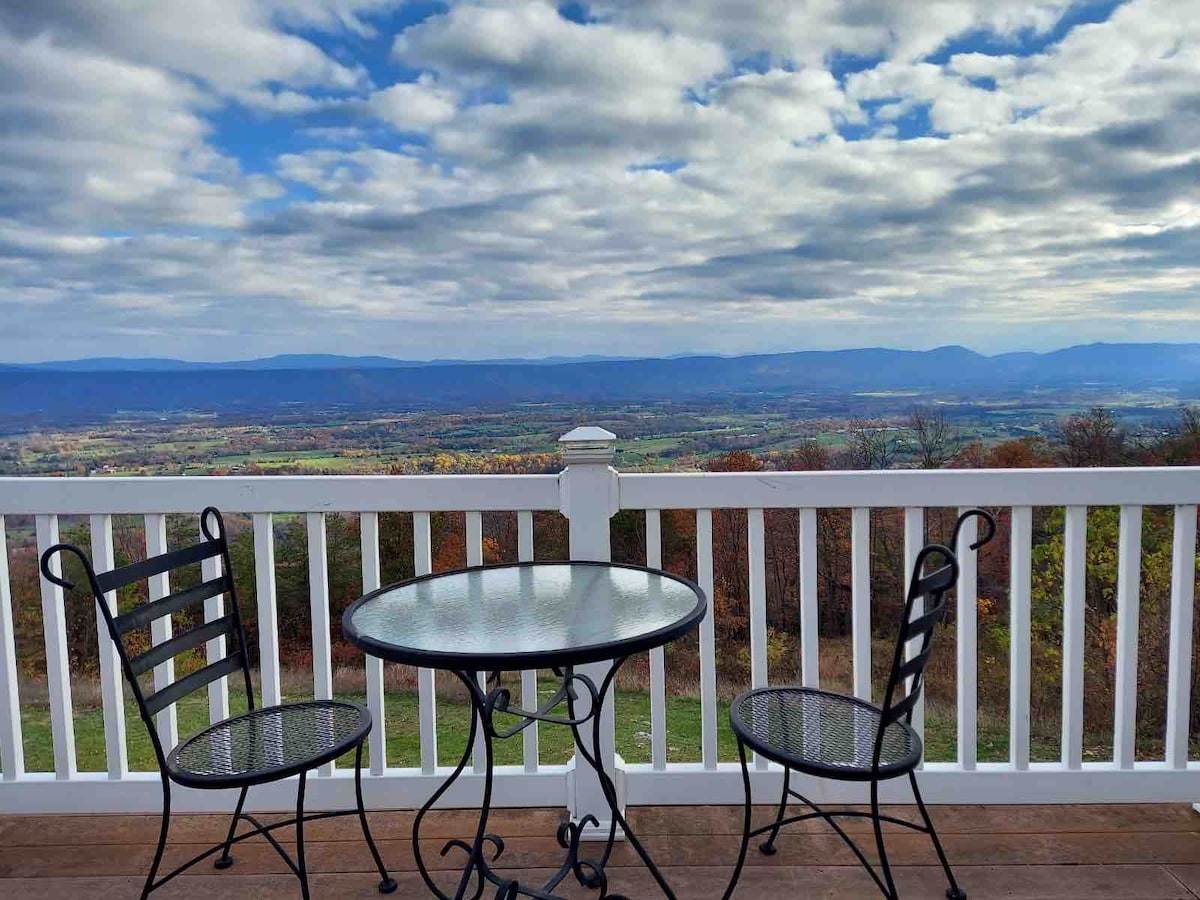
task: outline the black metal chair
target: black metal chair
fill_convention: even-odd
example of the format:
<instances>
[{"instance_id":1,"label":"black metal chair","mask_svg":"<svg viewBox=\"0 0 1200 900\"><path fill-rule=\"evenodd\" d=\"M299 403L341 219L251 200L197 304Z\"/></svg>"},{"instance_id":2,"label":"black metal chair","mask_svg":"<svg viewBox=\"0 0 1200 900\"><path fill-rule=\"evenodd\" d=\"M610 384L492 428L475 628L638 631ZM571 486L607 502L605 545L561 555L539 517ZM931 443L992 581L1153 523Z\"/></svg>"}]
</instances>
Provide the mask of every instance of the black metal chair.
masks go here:
<instances>
[{"instance_id":1,"label":"black metal chair","mask_svg":"<svg viewBox=\"0 0 1200 900\"><path fill-rule=\"evenodd\" d=\"M142 899L190 867L220 851L215 867L222 870L232 865L231 845L261 834L268 840L300 881L303 898L310 897L304 847L304 824L315 820L356 814L381 877L378 890L383 893L395 892L397 885L387 872L370 832L363 804L361 769L363 746L373 724L368 710L357 704L333 700L299 702L256 709L244 629L241 622L223 521L216 508L205 508L200 520L205 541L97 575L88 556L76 546L56 543L40 557L43 577L69 590L75 586L52 569L51 562L60 551L74 554L82 563L91 589L119 655L121 665L154 748L162 778L163 808L158 845L142 891ZM193 789L241 789L226 840L156 879L169 831L172 782ZM243 676L249 711L214 724L165 752L153 716L217 679L240 672ZM217 556L222 559L222 575L113 616L102 596L127 585ZM307 772L354 749L356 809L310 814L303 812ZM228 594L229 612L216 620L197 626L133 656L125 642L129 634L173 613L201 608L205 598ZM299 775L295 817L266 825L242 810L250 787ZM226 656L147 694L137 678L182 653L224 636L228 640ZM272 833L287 826L295 826L296 860L291 857ZM253 826L252 831L236 834L241 819Z\"/></svg>"},{"instance_id":2,"label":"black metal chair","mask_svg":"<svg viewBox=\"0 0 1200 900\"><path fill-rule=\"evenodd\" d=\"M750 837L770 832L759 848L766 855L776 854L775 842L782 826L820 817L845 841L888 900L899 898L884 845L882 823L887 822L929 835L950 885L945 895L952 900L965 900L966 894L958 885L918 788L915 772L924 752L921 740L910 724L918 700L936 626L947 617L947 593L958 580L959 562L949 547L930 543L918 553L908 591L882 707L855 697L798 687L764 687L740 695L732 704L730 717L738 743L745 794L745 811L742 840L737 865L722 900L732 897L745 862ZM869 782L871 812L847 809L825 810L791 788L791 771L841 781ZM752 830L752 800L747 748L784 767L784 785L774 822ZM907 775L923 822L917 824L880 813L879 782ZM870 818L873 824L882 877L839 823L838 818ZM965 511L957 520L951 545L955 545L963 522L972 515L984 519L988 532L970 546L972 551L990 541L996 531L993 517L982 509ZM787 809L790 798L801 802L812 811L789 816ZM904 659L909 641L919 641L919 649L910 659ZM926 576L925 565L938 556L943 564ZM923 598L924 605L914 619L914 604Z\"/></svg>"}]
</instances>

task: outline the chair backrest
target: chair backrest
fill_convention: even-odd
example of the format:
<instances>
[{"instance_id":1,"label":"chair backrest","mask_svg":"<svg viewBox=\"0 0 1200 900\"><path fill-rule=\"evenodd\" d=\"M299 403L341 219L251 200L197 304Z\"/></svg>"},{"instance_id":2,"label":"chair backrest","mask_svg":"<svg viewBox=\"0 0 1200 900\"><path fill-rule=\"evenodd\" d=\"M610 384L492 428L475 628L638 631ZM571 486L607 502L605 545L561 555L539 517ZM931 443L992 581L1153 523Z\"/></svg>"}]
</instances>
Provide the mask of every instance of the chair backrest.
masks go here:
<instances>
[{"instance_id":1,"label":"chair backrest","mask_svg":"<svg viewBox=\"0 0 1200 900\"><path fill-rule=\"evenodd\" d=\"M174 550L97 575L88 555L75 545L61 543L48 548L41 556L41 574L53 583L72 591L76 586L52 570L51 562L57 553L71 553L82 562L94 598L118 653L123 670L162 767L171 748L162 748L152 716L220 678L242 671L249 710L255 706L244 628L241 621L223 520L218 510L210 506L201 513L200 524L204 540L197 544ZM105 593L215 557L221 557L221 575L114 615L102 597ZM131 648L128 637L154 621L178 612L202 610L204 600L224 594L228 596L226 614L210 622L202 623L145 650ZM226 657L206 665L158 689L144 692L138 677L185 652L222 637L226 638Z\"/></svg>"},{"instance_id":2,"label":"chair backrest","mask_svg":"<svg viewBox=\"0 0 1200 900\"><path fill-rule=\"evenodd\" d=\"M989 513L980 509L970 509L959 515L949 546L933 543L924 546L916 558L907 593L882 707L882 712L874 749L873 764L877 769L888 727L901 719L911 724L913 712L923 689L923 676L930 657L935 628L948 617L948 592L956 584L960 570L959 559L950 547L956 546L959 534L965 522L972 517L980 517L988 528L984 536L971 544L969 550L974 551L991 540L995 532L995 521ZM925 568L936 561L942 563L926 575Z\"/></svg>"}]
</instances>

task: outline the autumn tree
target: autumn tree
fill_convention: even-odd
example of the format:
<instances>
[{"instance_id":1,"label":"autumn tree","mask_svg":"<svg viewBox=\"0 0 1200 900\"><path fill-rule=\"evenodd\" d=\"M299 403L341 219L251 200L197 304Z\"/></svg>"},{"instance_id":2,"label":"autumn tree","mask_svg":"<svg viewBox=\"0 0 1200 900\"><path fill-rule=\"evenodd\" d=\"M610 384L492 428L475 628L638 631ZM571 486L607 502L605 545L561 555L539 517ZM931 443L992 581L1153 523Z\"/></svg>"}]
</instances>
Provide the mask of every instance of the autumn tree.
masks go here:
<instances>
[{"instance_id":1,"label":"autumn tree","mask_svg":"<svg viewBox=\"0 0 1200 900\"><path fill-rule=\"evenodd\" d=\"M1200 406L1182 406L1178 411L1175 422L1145 448L1146 462L1152 465L1200 465Z\"/></svg>"},{"instance_id":2,"label":"autumn tree","mask_svg":"<svg viewBox=\"0 0 1200 900\"><path fill-rule=\"evenodd\" d=\"M892 467L900 451L900 445L898 437L893 429L881 422L860 419L851 421L847 427L847 447L840 460L843 464L839 468L874 470L872 469L887 469Z\"/></svg>"},{"instance_id":3,"label":"autumn tree","mask_svg":"<svg viewBox=\"0 0 1200 900\"><path fill-rule=\"evenodd\" d=\"M1071 467L1094 467L1122 465L1127 459L1128 435L1110 410L1097 406L1087 412L1070 416L1058 426L1056 436L1059 457L1063 465Z\"/></svg>"},{"instance_id":4,"label":"autumn tree","mask_svg":"<svg viewBox=\"0 0 1200 900\"><path fill-rule=\"evenodd\" d=\"M823 471L832 468L832 457L828 449L817 441L811 438L806 440L793 450L784 453L776 458L774 468L781 471Z\"/></svg>"},{"instance_id":5,"label":"autumn tree","mask_svg":"<svg viewBox=\"0 0 1200 900\"><path fill-rule=\"evenodd\" d=\"M957 455L961 449L963 441L961 431L950 424L943 410L924 407L914 407L909 413L907 424L912 434L920 467L924 469L938 469L946 467Z\"/></svg>"}]
</instances>

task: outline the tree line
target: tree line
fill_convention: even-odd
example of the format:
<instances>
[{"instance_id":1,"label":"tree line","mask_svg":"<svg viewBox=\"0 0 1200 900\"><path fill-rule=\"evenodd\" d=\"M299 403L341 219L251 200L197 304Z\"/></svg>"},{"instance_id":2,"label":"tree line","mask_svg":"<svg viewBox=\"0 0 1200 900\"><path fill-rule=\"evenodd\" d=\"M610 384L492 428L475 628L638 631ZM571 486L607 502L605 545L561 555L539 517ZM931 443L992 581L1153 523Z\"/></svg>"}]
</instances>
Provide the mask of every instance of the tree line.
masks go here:
<instances>
[{"instance_id":1,"label":"tree line","mask_svg":"<svg viewBox=\"0 0 1200 900\"><path fill-rule=\"evenodd\" d=\"M891 468L901 464L926 468L1017 468L1061 466L1200 465L1200 409L1181 408L1171 426L1150 436L1130 434L1110 411L1099 407L1063 420L1052 433L985 446L965 440L956 425L937 409L915 408L902 424L860 420L848 423L843 446L832 448L809 440L788 451L766 453L732 450L701 463L710 472L801 471ZM1085 626L1085 724L1096 735L1112 730L1118 509L1089 509ZM1152 746L1165 721L1172 528L1172 509L1148 507L1143 515L1138 730ZM1063 509L1036 508L1033 539L1033 716L1045 722L1060 714L1061 687ZM723 693L732 693L749 680L749 608L747 517L745 510L715 510L713 515L714 593L718 672ZM823 683L849 688L851 611L849 509L818 511L817 568ZM998 537L979 557L978 655L981 714L1005 715L1007 705L1009 645L1009 511L997 509ZM768 664L772 681L793 680L799 671L798 517L794 509L765 511ZM282 664L299 669L312 664L307 535L304 516L276 516L276 599ZM871 615L877 685L881 682L903 597L903 510L879 509L871 511ZM358 516L327 515L328 570L335 666L361 666L361 654L340 635L340 614L362 591ZM27 678L45 677L36 550L31 538L9 550L20 667ZM253 531L248 516L226 513L235 578L252 656L258 651ZM380 557L384 584L414 576L412 514L380 514ZM669 571L696 578L696 535L694 510L662 510L662 562ZM86 597L68 597L67 636L73 669L86 676L96 671L95 613ZM430 516L434 571L466 565L466 532L462 513L435 513ZM645 563L645 516L640 511L621 511L610 523L614 561ZM484 513L484 562L513 561L517 556L516 513ZM943 630L929 679L930 702L954 703L953 628ZM559 513L536 513L536 559L567 558L567 522ZM114 548L120 565L146 556L141 517L114 516ZM697 647L694 640L671 647L668 666L684 689L695 676ZM543 453L524 459L511 455L488 465L489 471L554 471L558 461ZM195 516L169 516L168 546L179 547L197 539ZM928 539L948 541L955 511L933 508L925 514ZM63 518L63 539L89 546L88 524ZM145 601L145 585L133 585L120 593L122 610ZM200 581L198 566L177 576L171 588L178 590ZM448 454L441 471L455 470L458 459ZM196 624L177 614L177 632ZM181 667L204 664L198 653ZM133 638L149 646L148 631ZM1192 666L1195 692L1200 665Z\"/></svg>"}]
</instances>

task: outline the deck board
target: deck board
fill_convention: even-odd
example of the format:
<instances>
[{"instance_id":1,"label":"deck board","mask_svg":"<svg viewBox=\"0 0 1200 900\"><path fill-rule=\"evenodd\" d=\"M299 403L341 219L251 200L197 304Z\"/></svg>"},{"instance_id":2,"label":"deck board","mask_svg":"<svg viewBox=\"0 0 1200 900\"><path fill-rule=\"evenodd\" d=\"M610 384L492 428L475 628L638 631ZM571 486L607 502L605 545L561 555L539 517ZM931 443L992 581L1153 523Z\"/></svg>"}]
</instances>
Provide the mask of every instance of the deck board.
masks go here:
<instances>
[{"instance_id":1,"label":"deck board","mask_svg":"<svg viewBox=\"0 0 1200 900\"><path fill-rule=\"evenodd\" d=\"M931 809L960 881L973 900L1198 900L1200 896L1200 817L1186 804L1163 805L942 806ZM7 898L137 897L158 829L157 816L0 816L0 896ZM681 808L659 807L632 810L634 824L682 900L719 899L736 854L741 811L738 807L705 806ZM841 842L818 823L803 823L780 836L778 855L769 858L752 850L737 898L817 897L835 900L873 897L874 887ZM236 867L220 874L203 865L155 895L162 898L203 896L208 900L245 897L298 897L295 881L265 842L253 839L236 847ZM309 825L307 847L314 897L378 897L370 859L354 818ZM506 837L505 869L527 881L541 882L562 858L553 834L561 813L555 810L503 810L495 813L491 829ZM925 836L891 828L887 845L903 898L944 897L944 879ZM415 870L409 842L412 811L379 811L371 814L372 828L406 898L428 896ZM166 865L185 859L222 837L226 820L220 816L175 816ZM447 836L462 836L473 830L470 810L431 813L425 833L427 858L436 861L440 880L450 881L456 855L443 859L437 853ZM633 898L658 896L651 881L627 845L616 849L610 870L611 888ZM874 859L869 822L849 820L846 826L867 838L863 849ZM597 896L581 889L564 892L569 899ZM772 809L756 808L756 820L767 821ZM910 817L913 808L893 807L892 813Z\"/></svg>"}]
</instances>

